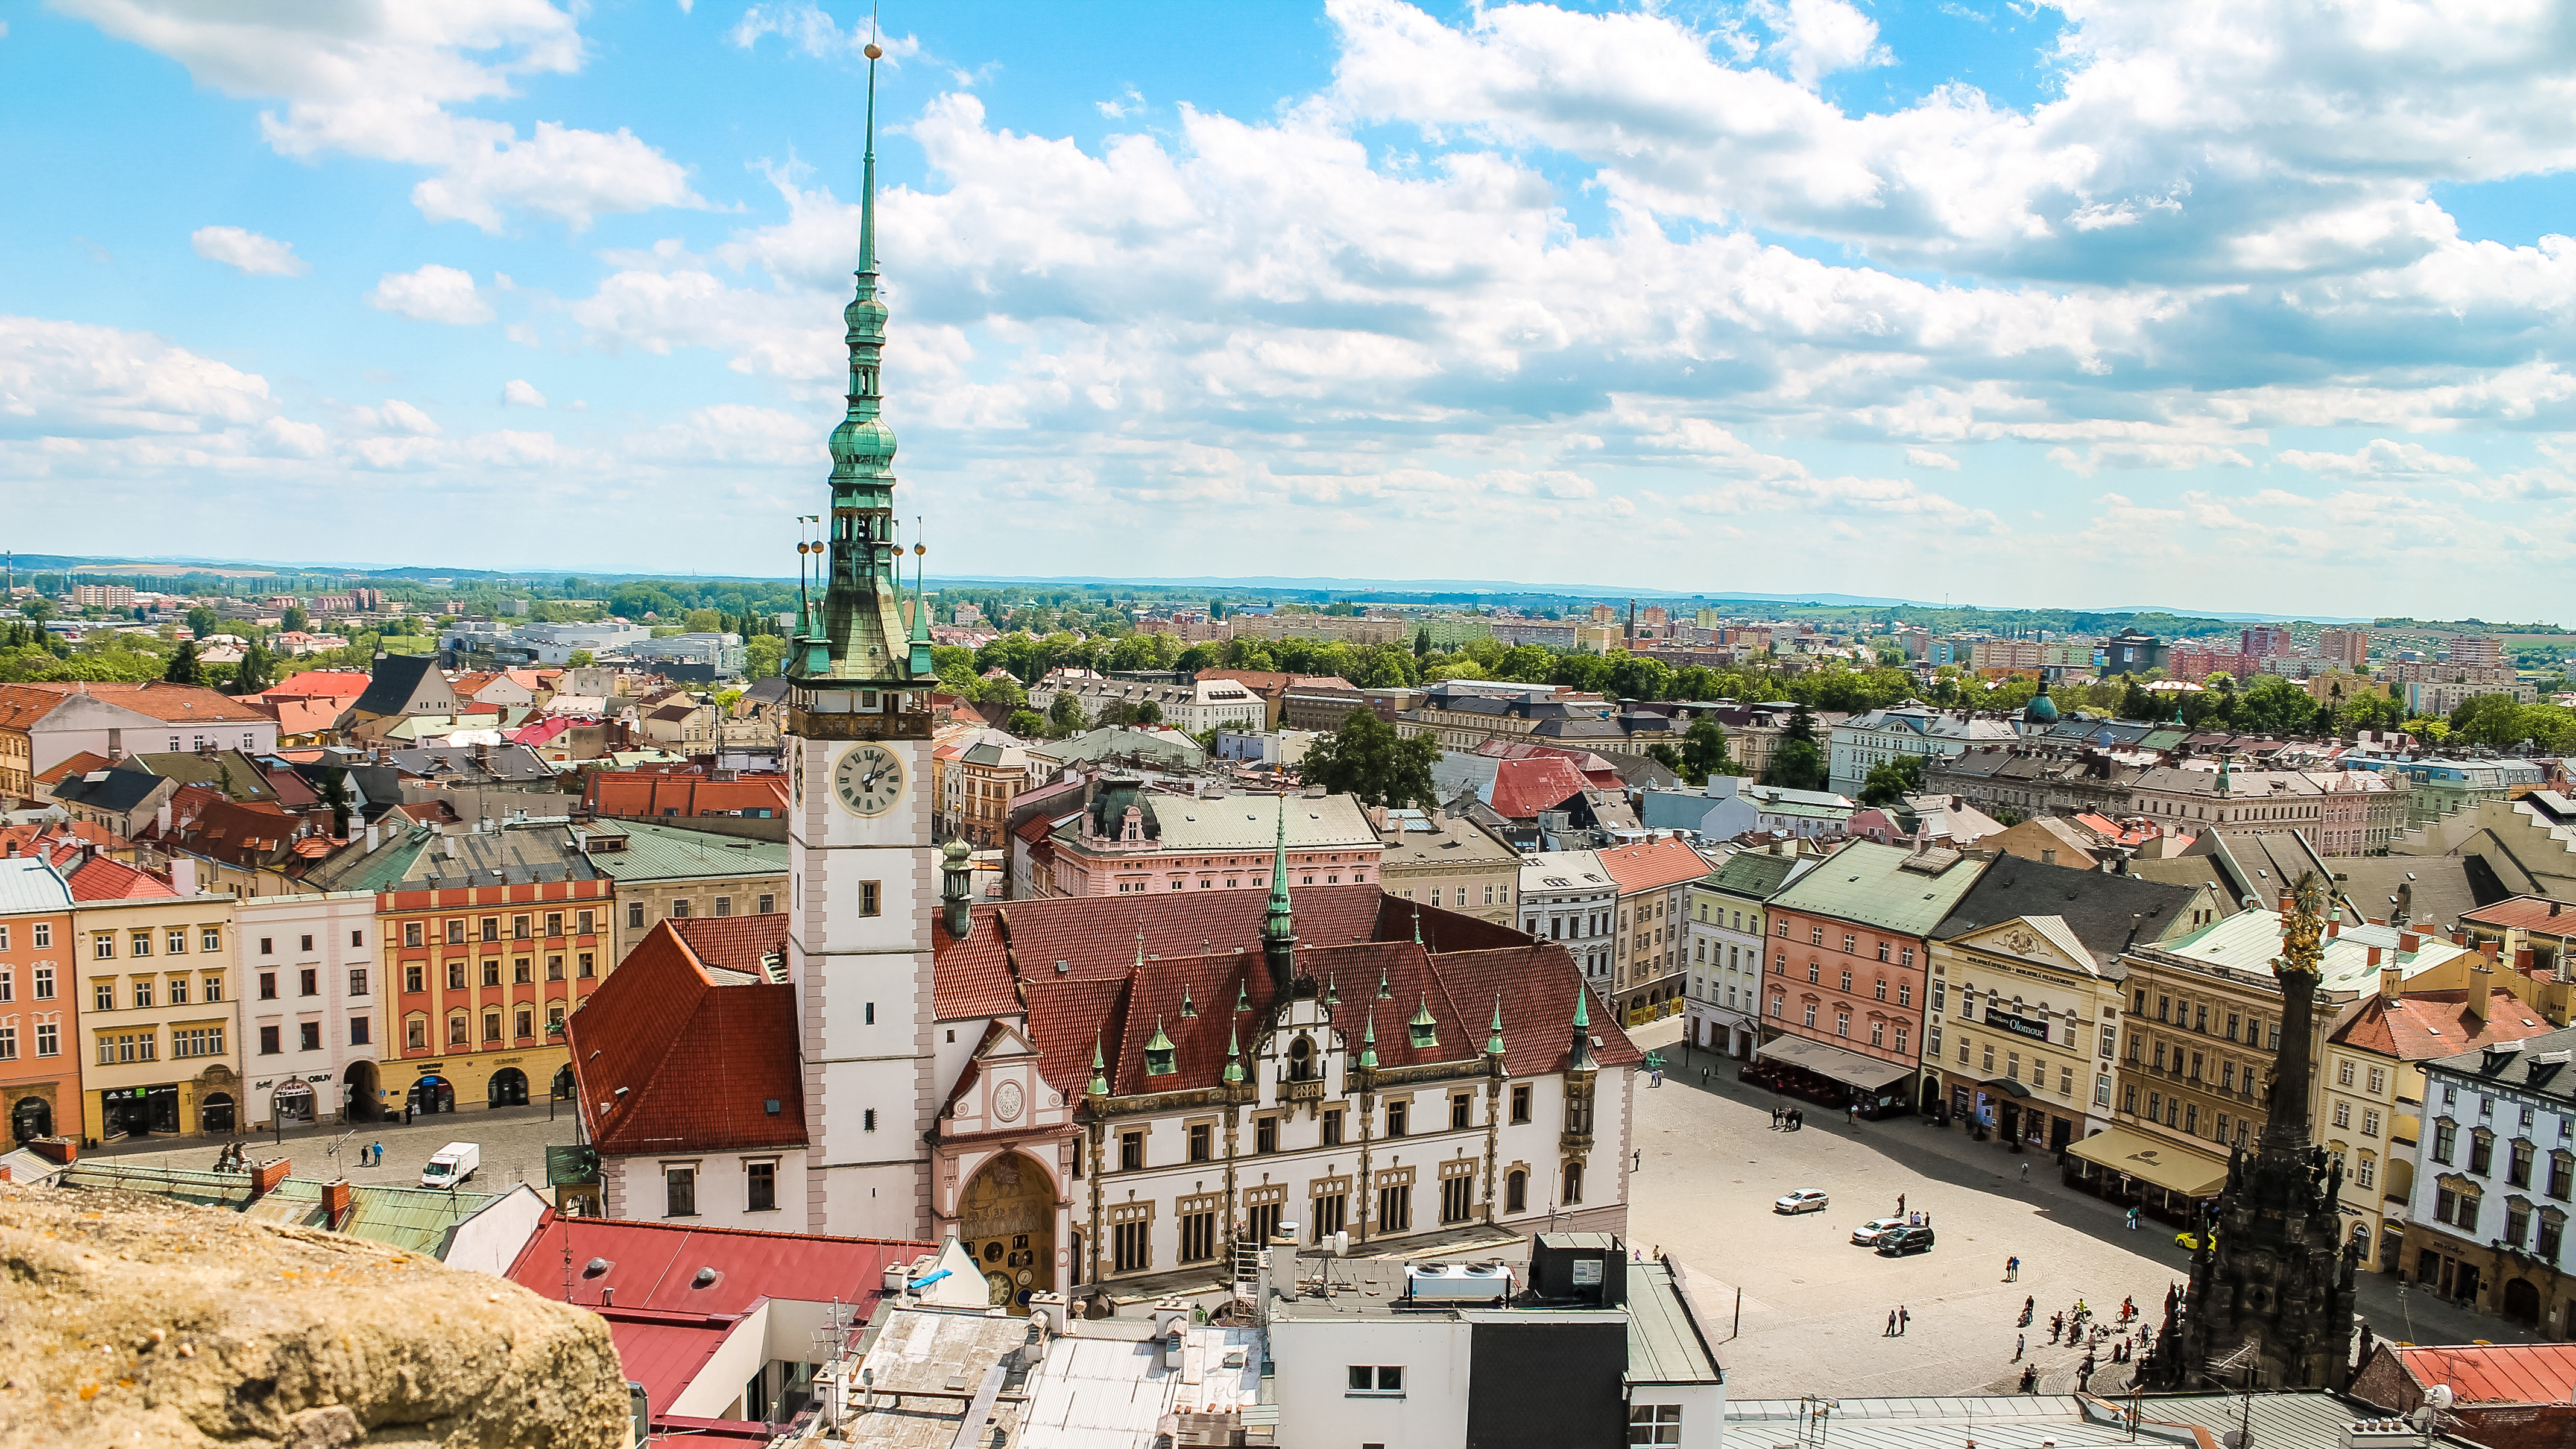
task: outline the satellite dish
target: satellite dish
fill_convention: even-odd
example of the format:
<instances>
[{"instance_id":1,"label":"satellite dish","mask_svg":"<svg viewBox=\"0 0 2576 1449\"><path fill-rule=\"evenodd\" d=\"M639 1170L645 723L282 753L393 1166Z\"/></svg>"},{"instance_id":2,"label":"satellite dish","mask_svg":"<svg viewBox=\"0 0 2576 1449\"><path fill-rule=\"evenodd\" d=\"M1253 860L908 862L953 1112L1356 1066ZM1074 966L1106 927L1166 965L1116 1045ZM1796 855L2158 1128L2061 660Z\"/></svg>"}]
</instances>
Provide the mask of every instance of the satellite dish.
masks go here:
<instances>
[{"instance_id":1,"label":"satellite dish","mask_svg":"<svg viewBox=\"0 0 2576 1449\"><path fill-rule=\"evenodd\" d=\"M2229 1429L2222 1435L2222 1441L2226 1449L2244 1449L2246 1442L2246 1433L2241 1429Z\"/></svg>"},{"instance_id":2,"label":"satellite dish","mask_svg":"<svg viewBox=\"0 0 2576 1449\"><path fill-rule=\"evenodd\" d=\"M2446 1384L2438 1384L2430 1387L2426 1392L2426 1403L2435 1411L2448 1411L2456 1402L2456 1394L2452 1387Z\"/></svg>"}]
</instances>

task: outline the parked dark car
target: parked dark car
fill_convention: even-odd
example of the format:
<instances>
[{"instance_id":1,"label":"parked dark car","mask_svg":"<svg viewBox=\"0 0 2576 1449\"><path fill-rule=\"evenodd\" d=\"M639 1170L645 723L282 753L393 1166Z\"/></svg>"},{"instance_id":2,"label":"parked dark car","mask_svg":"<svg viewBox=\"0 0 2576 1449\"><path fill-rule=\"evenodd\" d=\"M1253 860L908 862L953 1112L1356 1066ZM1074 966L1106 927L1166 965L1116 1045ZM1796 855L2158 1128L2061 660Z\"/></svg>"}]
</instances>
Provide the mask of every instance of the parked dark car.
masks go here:
<instances>
[{"instance_id":1,"label":"parked dark car","mask_svg":"<svg viewBox=\"0 0 2576 1449\"><path fill-rule=\"evenodd\" d=\"M1934 1230L1928 1227L1907 1227L1884 1234L1876 1242L1876 1252L1883 1256L1901 1256L1930 1250L1935 1244Z\"/></svg>"}]
</instances>

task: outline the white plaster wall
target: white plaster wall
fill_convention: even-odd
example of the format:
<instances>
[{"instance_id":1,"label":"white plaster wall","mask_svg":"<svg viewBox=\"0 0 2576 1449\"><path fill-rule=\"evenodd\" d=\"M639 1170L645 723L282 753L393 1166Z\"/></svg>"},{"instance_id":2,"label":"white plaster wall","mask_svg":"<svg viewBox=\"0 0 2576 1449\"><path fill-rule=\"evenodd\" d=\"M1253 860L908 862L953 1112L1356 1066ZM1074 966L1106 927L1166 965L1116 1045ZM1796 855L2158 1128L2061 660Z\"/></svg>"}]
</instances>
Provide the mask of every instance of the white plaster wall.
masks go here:
<instances>
[{"instance_id":1,"label":"white plaster wall","mask_svg":"<svg viewBox=\"0 0 2576 1449\"><path fill-rule=\"evenodd\" d=\"M685 1389L668 1405L652 1405L656 1412L690 1417L711 1418L731 1417L748 1381L765 1366L771 1303L765 1299L735 1325Z\"/></svg>"},{"instance_id":2,"label":"white plaster wall","mask_svg":"<svg viewBox=\"0 0 2576 1449\"><path fill-rule=\"evenodd\" d=\"M1349 1449L1366 1442L1415 1449L1464 1449L1469 1401L1470 1327L1442 1315L1386 1320L1273 1321L1271 1332L1277 1374L1275 1391L1281 1410L1278 1438L1281 1449ZM1400 1365L1406 1370L1402 1397L1357 1397L1348 1391L1350 1365Z\"/></svg>"},{"instance_id":3,"label":"white plaster wall","mask_svg":"<svg viewBox=\"0 0 2576 1449\"><path fill-rule=\"evenodd\" d=\"M451 1234L443 1261L451 1268L503 1275L534 1234L549 1203L532 1187L521 1183L459 1223Z\"/></svg>"}]
</instances>

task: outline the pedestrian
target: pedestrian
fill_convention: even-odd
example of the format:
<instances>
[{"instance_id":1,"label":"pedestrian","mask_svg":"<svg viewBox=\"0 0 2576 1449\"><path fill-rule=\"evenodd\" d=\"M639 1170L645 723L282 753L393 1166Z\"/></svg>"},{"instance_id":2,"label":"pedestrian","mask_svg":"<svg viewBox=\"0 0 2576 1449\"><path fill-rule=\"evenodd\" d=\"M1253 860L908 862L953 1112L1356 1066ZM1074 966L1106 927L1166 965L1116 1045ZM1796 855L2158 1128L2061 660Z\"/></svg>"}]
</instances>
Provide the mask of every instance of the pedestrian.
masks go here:
<instances>
[{"instance_id":1,"label":"pedestrian","mask_svg":"<svg viewBox=\"0 0 2576 1449\"><path fill-rule=\"evenodd\" d=\"M1858 1104L1851 1104L1848 1109L1850 1125L1856 1127L1860 1119L1860 1110Z\"/></svg>"},{"instance_id":2,"label":"pedestrian","mask_svg":"<svg viewBox=\"0 0 2576 1449\"><path fill-rule=\"evenodd\" d=\"M2126 1212L2126 1226L2131 1231L2138 1231L2140 1223L2140 1210L2135 1206L2131 1206Z\"/></svg>"},{"instance_id":3,"label":"pedestrian","mask_svg":"<svg viewBox=\"0 0 2576 1449\"><path fill-rule=\"evenodd\" d=\"M1896 1211L1899 1216L1905 1215L1906 1211L1906 1194L1900 1193L1897 1203Z\"/></svg>"},{"instance_id":4,"label":"pedestrian","mask_svg":"<svg viewBox=\"0 0 2576 1449\"><path fill-rule=\"evenodd\" d=\"M1910 1323L1910 1312L1901 1304L1898 1309L1897 1322L1897 1334L1902 1337Z\"/></svg>"},{"instance_id":5,"label":"pedestrian","mask_svg":"<svg viewBox=\"0 0 2576 1449\"><path fill-rule=\"evenodd\" d=\"M1785 1109L1783 1105L1775 1103L1772 1112L1772 1130L1780 1130L1783 1125Z\"/></svg>"},{"instance_id":6,"label":"pedestrian","mask_svg":"<svg viewBox=\"0 0 2576 1449\"><path fill-rule=\"evenodd\" d=\"M1710 1068L1703 1065L1701 1076L1702 1084L1704 1088L1708 1085L1710 1078Z\"/></svg>"},{"instance_id":7,"label":"pedestrian","mask_svg":"<svg viewBox=\"0 0 2576 1449\"><path fill-rule=\"evenodd\" d=\"M2019 1391L2025 1394L2036 1394L2038 1375L2035 1365L2026 1365L2021 1378Z\"/></svg>"},{"instance_id":8,"label":"pedestrian","mask_svg":"<svg viewBox=\"0 0 2576 1449\"><path fill-rule=\"evenodd\" d=\"M2026 1350L2026 1336L2017 1333L2016 1338L2016 1346L2012 1361L2021 1361Z\"/></svg>"},{"instance_id":9,"label":"pedestrian","mask_svg":"<svg viewBox=\"0 0 2576 1449\"><path fill-rule=\"evenodd\" d=\"M1892 1310L1888 1313L1886 1326L1883 1332L1883 1336L1895 1336L1897 1332L1898 1320L1898 1314L1896 1310Z\"/></svg>"},{"instance_id":10,"label":"pedestrian","mask_svg":"<svg viewBox=\"0 0 2576 1449\"><path fill-rule=\"evenodd\" d=\"M2029 1173L2030 1169L2028 1161L2024 1160L2020 1165L2020 1181L2025 1184L2029 1181Z\"/></svg>"},{"instance_id":11,"label":"pedestrian","mask_svg":"<svg viewBox=\"0 0 2576 1449\"><path fill-rule=\"evenodd\" d=\"M2007 1257L2005 1281L2009 1282L2017 1281L2020 1264L2017 1256Z\"/></svg>"},{"instance_id":12,"label":"pedestrian","mask_svg":"<svg viewBox=\"0 0 2576 1449\"><path fill-rule=\"evenodd\" d=\"M2049 1339L2052 1344L2058 1342L2063 1333L2064 1323L2064 1314L2058 1314L2052 1316L2051 1329Z\"/></svg>"}]
</instances>

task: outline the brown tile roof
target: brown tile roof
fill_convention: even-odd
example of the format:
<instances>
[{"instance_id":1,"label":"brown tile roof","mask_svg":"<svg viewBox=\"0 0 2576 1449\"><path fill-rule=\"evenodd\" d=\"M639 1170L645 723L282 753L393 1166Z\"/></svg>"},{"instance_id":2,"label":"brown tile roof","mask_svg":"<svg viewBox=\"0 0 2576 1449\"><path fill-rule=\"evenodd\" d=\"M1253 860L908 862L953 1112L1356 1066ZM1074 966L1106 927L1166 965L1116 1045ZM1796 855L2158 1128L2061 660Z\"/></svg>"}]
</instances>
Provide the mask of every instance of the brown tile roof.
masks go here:
<instances>
[{"instance_id":1,"label":"brown tile roof","mask_svg":"<svg viewBox=\"0 0 2576 1449\"><path fill-rule=\"evenodd\" d=\"M1531 820L1543 811L1553 809L1591 786L1587 779L1571 760L1559 754L1502 760L1497 766L1489 804L1496 813L1511 820Z\"/></svg>"},{"instance_id":2,"label":"brown tile roof","mask_svg":"<svg viewBox=\"0 0 2576 1449\"><path fill-rule=\"evenodd\" d=\"M2490 990L2486 1018L2474 1023L2467 1014L2468 992L2451 990L2404 995L2394 1004L2379 996L2367 997L2350 1020L2335 1031L2331 1039L2338 1044L2406 1061L2425 1061L2473 1050L2492 1043L2521 1040L2556 1030L2541 1014L2504 990Z\"/></svg>"},{"instance_id":3,"label":"brown tile roof","mask_svg":"<svg viewBox=\"0 0 2576 1449\"><path fill-rule=\"evenodd\" d=\"M789 915L780 912L726 917L691 917L672 922L699 960L707 966L747 973L757 978L764 974L764 958L776 952L783 958L787 943Z\"/></svg>"},{"instance_id":4,"label":"brown tile roof","mask_svg":"<svg viewBox=\"0 0 2576 1449\"><path fill-rule=\"evenodd\" d=\"M113 762L103 756L83 750L35 775L34 780L36 785L49 788L64 779L112 767Z\"/></svg>"},{"instance_id":5,"label":"brown tile roof","mask_svg":"<svg viewBox=\"0 0 2576 1449\"><path fill-rule=\"evenodd\" d=\"M76 901L97 901L160 897L174 897L178 894L167 882L132 866L103 857L95 857L72 872L67 880Z\"/></svg>"},{"instance_id":6,"label":"brown tile roof","mask_svg":"<svg viewBox=\"0 0 2576 1449\"><path fill-rule=\"evenodd\" d=\"M717 985L685 938L666 920L644 938L568 1020L566 1029L580 1110L598 1149L605 1154L795 1146L806 1142L795 988L784 984Z\"/></svg>"},{"instance_id":7,"label":"brown tile roof","mask_svg":"<svg viewBox=\"0 0 2576 1449\"><path fill-rule=\"evenodd\" d=\"M50 692L58 702L74 694L83 694L172 723L249 722L268 718L255 708L208 688L157 681L135 683L100 682L35 683L16 687Z\"/></svg>"},{"instance_id":8,"label":"brown tile roof","mask_svg":"<svg viewBox=\"0 0 2576 1449\"><path fill-rule=\"evenodd\" d=\"M784 775L760 775L719 782L694 774L631 773L592 771L586 781L586 803L594 815L653 818L673 814L684 817L767 809L776 817L787 812L786 783Z\"/></svg>"},{"instance_id":9,"label":"brown tile roof","mask_svg":"<svg viewBox=\"0 0 2576 1449\"><path fill-rule=\"evenodd\" d=\"M61 705L64 694L59 690L40 685L9 684L0 686L0 729L24 729Z\"/></svg>"}]
</instances>

